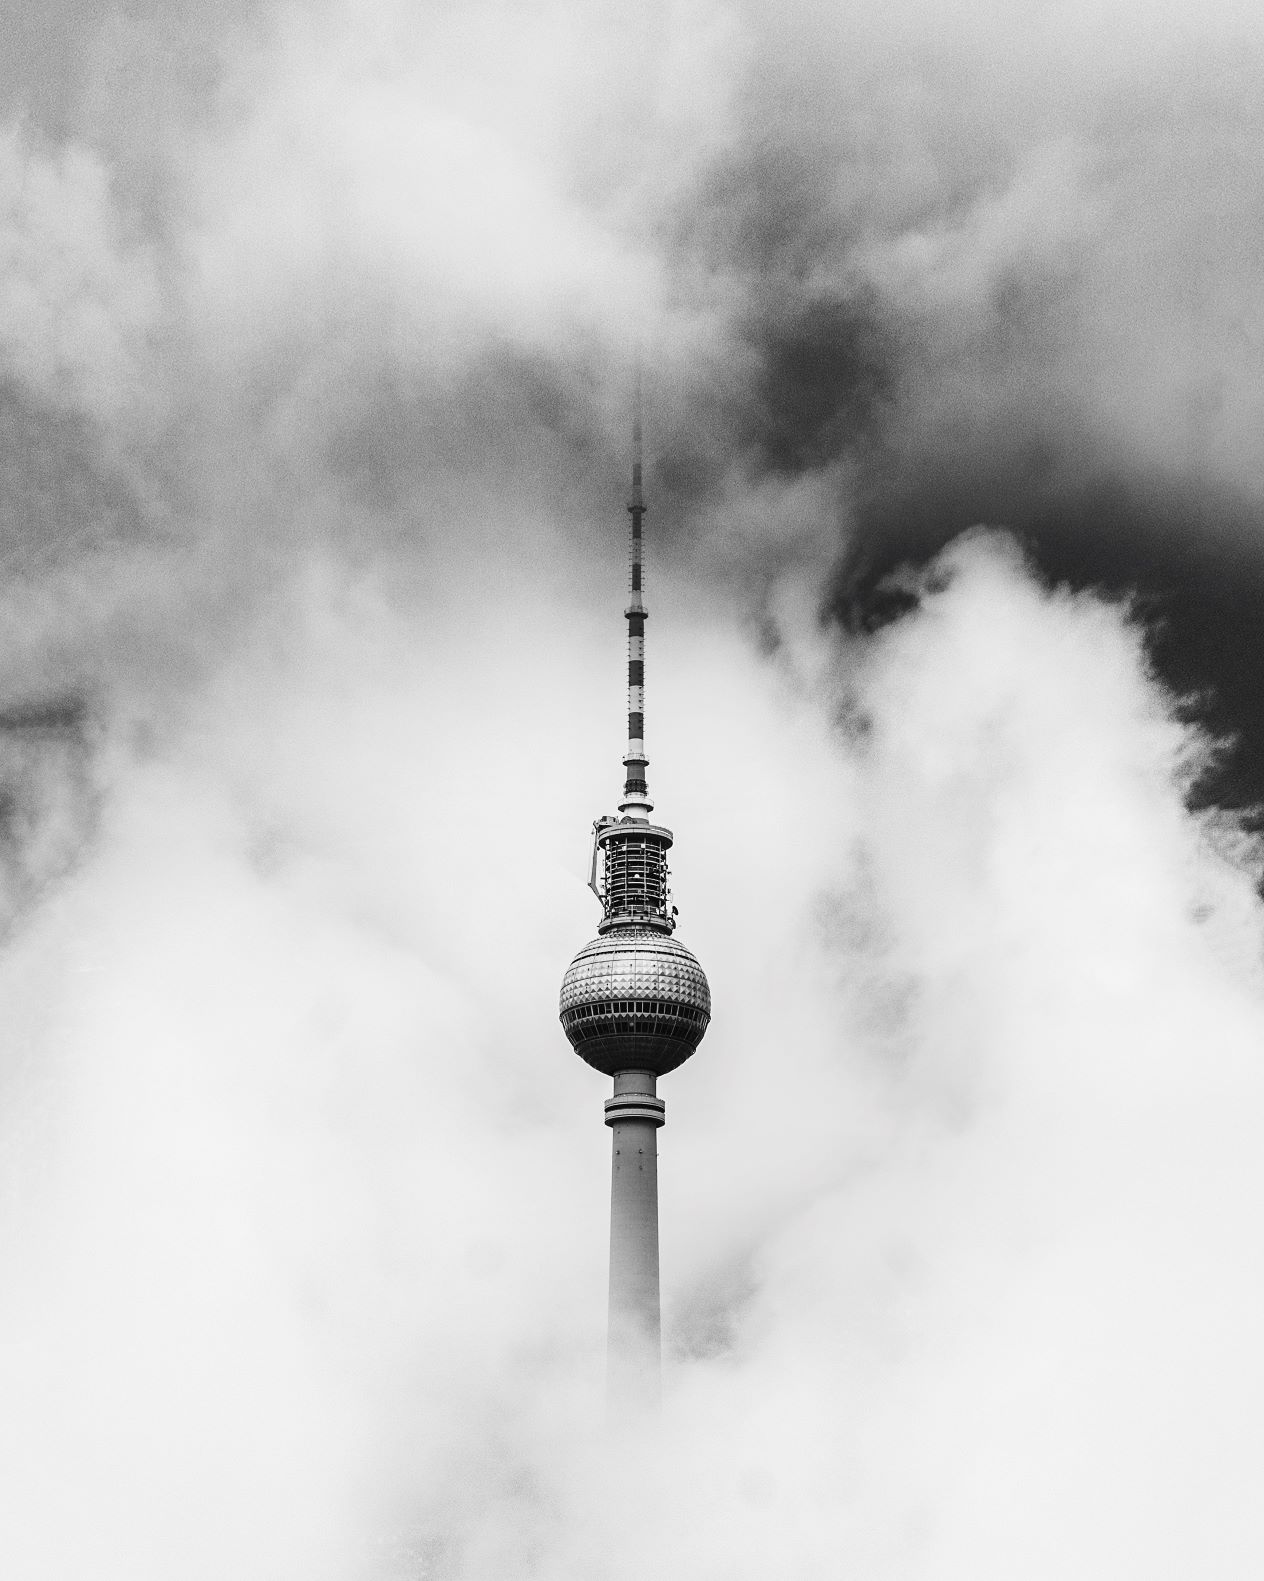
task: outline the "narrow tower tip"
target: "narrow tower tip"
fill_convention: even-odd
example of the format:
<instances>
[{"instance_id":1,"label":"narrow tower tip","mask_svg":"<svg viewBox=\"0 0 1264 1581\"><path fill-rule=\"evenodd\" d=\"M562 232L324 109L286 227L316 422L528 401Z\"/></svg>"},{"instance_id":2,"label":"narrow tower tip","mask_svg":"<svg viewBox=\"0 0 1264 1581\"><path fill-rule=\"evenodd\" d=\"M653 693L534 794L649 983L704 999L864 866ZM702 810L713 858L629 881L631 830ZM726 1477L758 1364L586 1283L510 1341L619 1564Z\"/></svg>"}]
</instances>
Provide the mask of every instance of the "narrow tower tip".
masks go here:
<instances>
[{"instance_id":1,"label":"narrow tower tip","mask_svg":"<svg viewBox=\"0 0 1264 1581\"><path fill-rule=\"evenodd\" d=\"M640 358L638 350L635 378L633 430L632 490L628 510L643 510L642 481L643 441L642 406L642 376Z\"/></svg>"},{"instance_id":2,"label":"narrow tower tip","mask_svg":"<svg viewBox=\"0 0 1264 1581\"><path fill-rule=\"evenodd\" d=\"M628 623L628 743L625 758L625 783L619 812L625 818L647 822L654 808L648 792L644 731L645 606L643 600L643 522L646 510L642 490L642 453L643 443L641 370L638 356L634 398L632 488L627 510L630 516L630 597L625 613Z\"/></svg>"}]
</instances>

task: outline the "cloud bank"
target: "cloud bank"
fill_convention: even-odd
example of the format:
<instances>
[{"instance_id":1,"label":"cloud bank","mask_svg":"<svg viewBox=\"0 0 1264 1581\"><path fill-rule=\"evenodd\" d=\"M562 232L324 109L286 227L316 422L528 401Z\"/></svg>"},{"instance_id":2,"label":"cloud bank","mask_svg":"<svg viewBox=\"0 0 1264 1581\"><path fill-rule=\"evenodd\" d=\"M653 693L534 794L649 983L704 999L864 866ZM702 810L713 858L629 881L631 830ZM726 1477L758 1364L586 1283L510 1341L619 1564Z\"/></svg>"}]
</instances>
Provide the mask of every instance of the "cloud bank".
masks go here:
<instances>
[{"instance_id":1,"label":"cloud bank","mask_svg":"<svg viewBox=\"0 0 1264 1581\"><path fill-rule=\"evenodd\" d=\"M1245 10L1132 4L1015 19L1002 8L346 6L51 8L41 31L16 13L0 150L1 644L0 1247L11 1291L0 1319L0 1548L6 1576L211 1577L754 1576L1240 1576L1259 1563L1260 1271L1254 1258L1262 1000L1248 651L1260 574L1252 167L1260 27ZM718 1014L699 1057L672 1079L662 1143L669 1398L659 1438L615 1457L601 1427L606 1150L597 1083L570 1056L555 1021L559 974L592 925L585 831L617 787L628 371L639 334L651 369L650 754L658 808L673 828L683 934L709 970Z\"/></svg>"}]
</instances>

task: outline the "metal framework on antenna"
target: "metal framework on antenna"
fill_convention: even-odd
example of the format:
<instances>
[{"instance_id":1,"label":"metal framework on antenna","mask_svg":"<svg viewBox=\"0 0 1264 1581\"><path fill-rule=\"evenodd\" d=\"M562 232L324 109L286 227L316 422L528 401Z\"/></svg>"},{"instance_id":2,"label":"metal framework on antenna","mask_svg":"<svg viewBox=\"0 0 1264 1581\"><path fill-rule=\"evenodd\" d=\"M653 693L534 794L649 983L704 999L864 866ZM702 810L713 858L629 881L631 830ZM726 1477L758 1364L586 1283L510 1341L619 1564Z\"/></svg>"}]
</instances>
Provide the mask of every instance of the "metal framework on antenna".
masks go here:
<instances>
[{"instance_id":1,"label":"metal framework on antenna","mask_svg":"<svg viewBox=\"0 0 1264 1581\"><path fill-rule=\"evenodd\" d=\"M630 518L630 582L629 601L625 611L628 624L628 747L624 758L625 772L624 791L620 811L648 818L653 806L648 797L647 768L644 739L645 685L645 624L647 613L643 598L643 524L645 513L642 484L642 456L643 440L641 379L638 365L633 430L632 490L627 507Z\"/></svg>"}]
</instances>

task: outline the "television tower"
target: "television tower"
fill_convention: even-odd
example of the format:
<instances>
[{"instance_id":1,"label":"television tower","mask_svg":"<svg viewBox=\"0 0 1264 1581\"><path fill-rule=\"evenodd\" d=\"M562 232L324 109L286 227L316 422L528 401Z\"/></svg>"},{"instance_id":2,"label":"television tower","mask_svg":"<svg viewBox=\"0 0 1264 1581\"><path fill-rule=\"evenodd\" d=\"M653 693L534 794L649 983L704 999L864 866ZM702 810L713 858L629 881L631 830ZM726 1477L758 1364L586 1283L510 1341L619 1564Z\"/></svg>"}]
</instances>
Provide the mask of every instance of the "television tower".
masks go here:
<instances>
[{"instance_id":1,"label":"television tower","mask_svg":"<svg viewBox=\"0 0 1264 1581\"><path fill-rule=\"evenodd\" d=\"M674 935L676 912L671 900L667 854L673 843L672 831L652 822L644 741L644 637L642 447L640 384L638 372L630 502L630 595L625 613L628 624L628 740L620 815L596 819L589 884L604 908L597 936L580 950L565 973L560 994L560 1020L568 1038L581 1059L613 1079L613 1095L605 1101L605 1123L613 1130L609 1294L608 1393L613 1412L655 1405L660 1395L661 1357L657 1171L657 1131L665 1122L665 1105L656 1092L657 1079L682 1064L697 1049L710 1019L710 988L698 960Z\"/></svg>"}]
</instances>

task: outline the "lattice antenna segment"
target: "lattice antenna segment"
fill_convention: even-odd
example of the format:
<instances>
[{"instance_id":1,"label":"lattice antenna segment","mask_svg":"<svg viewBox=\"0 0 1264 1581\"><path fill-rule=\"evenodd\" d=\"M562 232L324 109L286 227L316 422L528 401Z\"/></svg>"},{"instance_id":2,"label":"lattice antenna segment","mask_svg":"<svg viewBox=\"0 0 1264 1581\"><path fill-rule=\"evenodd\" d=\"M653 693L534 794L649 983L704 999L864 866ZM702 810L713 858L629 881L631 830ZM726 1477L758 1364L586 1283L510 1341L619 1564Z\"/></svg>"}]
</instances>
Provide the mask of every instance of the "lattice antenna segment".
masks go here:
<instances>
[{"instance_id":1,"label":"lattice antenna segment","mask_svg":"<svg viewBox=\"0 0 1264 1581\"><path fill-rule=\"evenodd\" d=\"M628 623L628 747L624 757L625 781L620 813L626 818L648 820L653 808L648 793L644 727L645 701L645 623L647 615L643 597L643 523L646 510L642 487L643 441L641 370L638 357L633 424L632 489L627 507L630 518L630 594L625 613Z\"/></svg>"}]
</instances>

